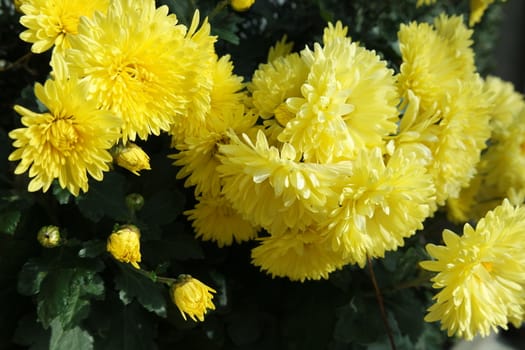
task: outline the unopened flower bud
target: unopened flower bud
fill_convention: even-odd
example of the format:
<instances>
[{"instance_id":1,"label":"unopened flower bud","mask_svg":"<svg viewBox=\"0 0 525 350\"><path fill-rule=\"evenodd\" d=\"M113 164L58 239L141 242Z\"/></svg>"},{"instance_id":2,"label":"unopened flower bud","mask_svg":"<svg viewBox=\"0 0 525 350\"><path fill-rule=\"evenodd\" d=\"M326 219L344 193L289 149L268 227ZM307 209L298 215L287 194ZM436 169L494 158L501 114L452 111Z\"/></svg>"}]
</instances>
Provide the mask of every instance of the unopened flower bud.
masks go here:
<instances>
[{"instance_id":1,"label":"unopened flower bud","mask_svg":"<svg viewBox=\"0 0 525 350\"><path fill-rule=\"evenodd\" d=\"M126 263L131 263L135 268L139 269L141 267L137 264L141 262L140 243L140 231L135 225L124 225L114 232L108 237L106 249L117 260Z\"/></svg>"},{"instance_id":2,"label":"unopened flower bud","mask_svg":"<svg viewBox=\"0 0 525 350\"><path fill-rule=\"evenodd\" d=\"M144 198L141 194L137 193L132 193L128 195L127 195L125 199L126 204L129 209L134 212L137 211L141 210L144 204Z\"/></svg>"},{"instance_id":3,"label":"unopened flower bud","mask_svg":"<svg viewBox=\"0 0 525 350\"><path fill-rule=\"evenodd\" d=\"M125 146L121 145L116 147L113 152L114 162L115 160L116 164L130 171L136 175L140 175L138 172L142 170L150 170L151 168L149 162L150 158L142 148L137 145L133 143L127 143Z\"/></svg>"},{"instance_id":4,"label":"unopened flower bud","mask_svg":"<svg viewBox=\"0 0 525 350\"><path fill-rule=\"evenodd\" d=\"M46 248L51 248L59 246L61 243L61 237L60 232L58 227L50 225L51 226L45 226L40 229L37 235L37 239L42 246Z\"/></svg>"},{"instance_id":5,"label":"unopened flower bud","mask_svg":"<svg viewBox=\"0 0 525 350\"><path fill-rule=\"evenodd\" d=\"M215 307L212 301L213 297L212 293L216 293L216 291L198 280L189 275L180 275L175 283L171 285L170 292L171 298L181 313L182 317L187 321L186 314L194 321L204 321L204 316L208 309L214 310Z\"/></svg>"},{"instance_id":6,"label":"unopened flower bud","mask_svg":"<svg viewBox=\"0 0 525 350\"><path fill-rule=\"evenodd\" d=\"M231 0L230 4L233 9L238 12L242 12L246 11L254 4L255 0Z\"/></svg>"}]
</instances>

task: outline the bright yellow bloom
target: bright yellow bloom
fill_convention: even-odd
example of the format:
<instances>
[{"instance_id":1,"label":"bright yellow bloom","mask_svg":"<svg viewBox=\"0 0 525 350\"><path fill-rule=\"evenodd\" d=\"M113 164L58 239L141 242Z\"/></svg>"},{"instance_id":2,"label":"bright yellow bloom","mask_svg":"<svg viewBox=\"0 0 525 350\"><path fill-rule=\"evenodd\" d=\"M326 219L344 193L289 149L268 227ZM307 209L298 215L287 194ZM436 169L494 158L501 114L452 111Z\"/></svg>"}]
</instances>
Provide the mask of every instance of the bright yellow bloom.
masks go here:
<instances>
[{"instance_id":1,"label":"bright yellow bloom","mask_svg":"<svg viewBox=\"0 0 525 350\"><path fill-rule=\"evenodd\" d=\"M435 102L442 99L457 82L457 80L470 80L475 71L474 58L474 53L471 47L472 43L471 38L473 31L468 29L463 23L462 17L458 16L447 17L443 14L434 20L434 26L426 23L419 23L413 22L407 25L402 24L398 33L402 62L398 79L401 96L406 100L409 89L420 99L421 110L426 111L436 109Z\"/></svg>"},{"instance_id":2,"label":"bright yellow bloom","mask_svg":"<svg viewBox=\"0 0 525 350\"><path fill-rule=\"evenodd\" d=\"M266 64L261 64L254 73L248 87L253 97L253 104L262 118L268 119L274 115L276 109L290 97L297 97L301 96L301 86L307 78L308 71L306 65L297 53L293 53L288 55L278 57Z\"/></svg>"},{"instance_id":3,"label":"bright yellow bloom","mask_svg":"<svg viewBox=\"0 0 525 350\"><path fill-rule=\"evenodd\" d=\"M462 187L466 187L476 172L476 165L480 161L481 151L486 147L486 143L490 136L490 111L487 96L482 90L481 80L477 79L466 81L450 88L445 98L440 103L443 107L444 112L436 130L437 142L430 146L434 158L430 166L430 172L433 176L436 185L437 203L442 206L448 197L456 198Z\"/></svg>"},{"instance_id":4,"label":"bright yellow bloom","mask_svg":"<svg viewBox=\"0 0 525 350\"><path fill-rule=\"evenodd\" d=\"M29 170L29 175L32 179L28 187L28 191L48 190L54 179L58 179L59 185L63 188L67 188L75 197L82 189L85 193L88 189L88 173L99 182L103 177L103 171L108 171L112 158L109 150L118 138L120 122L111 112L99 109L95 100L86 99L89 87L86 83L67 73L60 59L56 56L53 61L55 80L48 79L43 86L37 83L35 87L35 95L49 111L44 113L36 113L18 105L14 108L21 116L24 127L10 131L9 136L14 140L13 145L16 149L8 158L12 161L21 160L15 170L15 174L21 174Z\"/></svg>"},{"instance_id":5,"label":"bright yellow bloom","mask_svg":"<svg viewBox=\"0 0 525 350\"><path fill-rule=\"evenodd\" d=\"M232 74L233 66L229 60L229 56L224 56L219 60L213 47L217 37L210 35L211 28L206 18L202 23L199 29L200 15L197 10L193 17L192 22L185 36L185 42L184 57L194 57L191 61L187 61L188 65L184 74L185 96L188 102L186 110L179 112L170 130L172 137L172 146L182 142L187 137L198 136L204 129L206 133L206 120L212 109L212 89L221 90L221 85L230 88L233 80L234 89L233 94L242 88L241 78ZM223 83L220 79L224 79L224 85Z\"/></svg>"},{"instance_id":6,"label":"bright yellow bloom","mask_svg":"<svg viewBox=\"0 0 525 350\"><path fill-rule=\"evenodd\" d=\"M416 7L419 7L425 5L431 5L437 2L435 1L437 0L417 0Z\"/></svg>"},{"instance_id":7,"label":"bright yellow bloom","mask_svg":"<svg viewBox=\"0 0 525 350\"><path fill-rule=\"evenodd\" d=\"M221 145L219 149L221 164L217 168L223 179L223 193L237 211L254 225L263 227L273 234L281 234L291 228L302 230L313 222L316 215L323 212L328 205L335 205L338 196L330 187L333 181L341 174L349 171L348 164L341 164L325 165L304 163L298 162L296 150L290 144L284 144L281 149L269 145L266 137L263 132L259 130L255 144L247 136L243 134L244 142L235 135L230 135L230 144Z\"/></svg>"},{"instance_id":8,"label":"bright yellow bloom","mask_svg":"<svg viewBox=\"0 0 525 350\"><path fill-rule=\"evenodd\" d=\"M481 19L486 10L494 1L495 0L470 0L470 9L469 26L472 26L478 23Z\"/></svg>"},{"instance_id":9,"label":"bright yellow bloom","mask_svg":"<svg viewBox=\"0 0 525 350\"><path fill-rule=\"evenodd\" d=\"M328 23L323 32L323 44L325 45L332 41L336 40L341 39L347 38L348 32L348 27L342 25L342 22L338 21L337 21L335 25L335 27L332 23Z\"/></svg>"},{"instance_id":10,"label":"bright yellow bloom","mask_svg":"<svg viewBox=\"0 0 525 350\"><path fill-rule=\"evenodd\" d=\"M219 247L232 245L233 241L238 243L250 240L255 238L258 230L249 222L243 219L241 215L233 209L228 200L222 196L205 196L197 197L198 202L193 209L183 212L191 222L197 237L205 241L215 241Z\"/></svg>"},{"instance_id":11,"label":"bright yellow bloom","mask_svg":"<svg viewBox=\"0 0 525 350\"><path fill-rule=\"evenodd\" d=\"M516 90L512 84L494 76L488 76L484 82L484 89L487 93L491 107L491 128L492 130L491 139L503 139L507 138L512 129L510 126L516 117L525 107L525 103L524 96Z\"/></svg>"},{"instance_id":12,"label":"bright yellow bloom","mask_svg":"<svg viewBox=\"0 0 525 350\"><path fill-rule=\"evenodd\" d=\"M221 190L221 181L216 169L220 162L217 156L219 144L222 140L223 135L216 133L210 133L204 137L187 137L184 142L177 145L178 152L169 157L177 160L173 164L181 167L177 174L177 179L186 178L184 185L187 187L195 186L195 194L199 195L203 193L208 195L217 196Z\"/></svg>"},{"instance_id":13,"label":"bright yellow bloom","mask_svg":"<svg viewBox=\"0 0 525 350\"><path fill-rule=\"evenodd\" d=\"M435 191L431 177L427 172L423 162L418 161L414 154L406 154L401 151L395 152L386 164L381 151L377 148L369 151L362 151L353 163L352 168L352 174L345 179L339 192L341 193L339 204L333 208L327 219L326 235L331 239L331 245L333 249L341 254L350 263L357 263L361 267L365 266L368 257L383 257L386 251L395 250L404 244L404 239L413 235L417 229L423 229L423 221L429 216L431 204L434 200Z\"/></svg>"},{"instance_id":14,"label":"bright yellow bloom","mask_svg":"<svg viewBox=\"0 0 525 350\"><path fill-rule=\"evenodd\" d=\"M236 11L240 12L247 11L255 2L255 0L230 0L230 4L232 8Z\"/></svg>"},{"instance_id":15,"label":"bright yellow bloom","mask_svg":"<svg viewBox=\"0 0 525 350\"><path fill-rule=\"evenodd\" d=\"M370 148L384 145L384 138L397 131L398 112L397 107L399 102L392 70L388 69L385 62L374 52L366 49L352 42L349 38L335 36L323 46L315 43L313 51L307 48L300 53L309 70L309 74L301 88L301 97L291 97L286 100L286 107L295 117L286 123L283 132L278 136L279 141L291 143L302 155L305 161L324 163L353 158L362 147Z\"/></svg>"},{"instance_id":16,"label":"bright yellow bloom","mask_svg":"<svg viewBox=\"0 0 525 350\"><path fill-rule=\"evenodd\" d=\"M150 170L149 157L145 151L139 146L133 143L128 143L125 145L117 145L112 152L114 160L116 164L130 171L136 175L140 175L138 171L145 170Z\"/></svg>"},{"instance_id":17,"label":"bright yellow bloom","mask_svg":"<svg viewBox=\"0 0 525 350\"><path fill-rule=\"evenodd\" d=\"M506 137L499 139L491 145L483 156L483 160L481 172L485 175L485 183L489 186L495 186L500 192L505 193L511 188L520 189L525 187L525 173L523 170L525 166L525 109L522 109L515 117L513 121L507 129Z\"/></svg>"},{"instance_id":18,"label":"bright yellow bloom","mask_svg":"<svg viewBox=\"0 0 525 350\"><path fill-rule=\"evenodd\" d=\"M490 212L479 221L475 229L466 223L462 237L447 229L443 233L444 246L429 244L426 249L435 260L421 262L422 267L438 273L432 279L434 288L442 290L433 298L436 302L429 309L425 320L429 322L440 321L443 329L447 330L449 336L456 335L470 340L477 335L486 336L499 327L506 329L510 321L517 327L522 323L525 311L525 296L524 292L525 280L525 257L523 253L525 246L525 208L512 206L506 199L502 205Z\"/></svg>"},{"instance_id":19,"label":"bright yellow bloom","mask_svg":"<svg viewBox=\"0 0 525 350\"><path fill-rule=\"evenodd\" d=\"M69 38L76 34L80 16L92 16L95 11L105 12L109 5L109 0L92 0L88 1L76 0L24 0L21 4L20 9L23 15L20 19L20 23L28 29L20 34L20 38L27 42L33 43L31 50L36 53L41 53L49 49L54 45L59 51L69 47Z\"/></svg>"},{"instance_id":20,"label":"bright yellow bloom","mask_svg":"<svg viewBox=\"0 0 525 350\"><path fill-rule=\"evenodd\" d=\"M269 63L280 57L283 57L289 55L292 51L292 50L294 43L292 42L288 42L287 39L287 35L285 34L279 41L275 43L275 45L270 48L268 54L267 58L267 62Z\"/></svg>"},{"instance_id":21,"label":"bright yellow bloom","mask_svg":"<svg viewBox=\"0 0 525 350\"><path fill-rule=\"evenodd\" d=\"M458 16L447 17L443 14L434 20L434 26L425 23L402 25L398 34L403 61L398 79L400 92L403 97L403 105L408 113L408 120L404 121L407 112L401 121L398 141L421 153L425 149L415 145L419 142L429 151L433 160L427 165L436 185L437 205L443 205L447 199L457 197L462 187L465 187L475 174L477 163L490 135L490 97L483 89L481 78L475 73L474 56L471 37L472 33L463 23L462 18Z\"/></svg>"},{"instance_id":22,"label":"bright yellow bloom","mask_svg":"<svg viewBox=\"0 0 525 350\"><path fill-rule=\"evenodd\" d=\"M204 321L204 316L209 308L214 311L215 307L212 301L213 295L216 291L198 280L188 275L180 275L175 283L173 283L170 289L171 298L181 313L182 317L187 321L186 314L194 321Z\"/></svg>"},{"instance_id":23,"label":"bright yellow bloom","mask_svg":"<svg viewBox=\"0 0 525 350\"><path fill-rule=\"evenodd\" d=\"M293 281L298 281L328 279L330 273L343 266L344 262L340 255L333 251L326 239L322 237L322 231L313 226L307 228L303 231L291 230L281 235L261 238L261 244L252 250L252 263L257 266L266 271L273 277L287 277Z\"/></svg>"},{"instance_id":24,"label":"bright yellow bloom","mask_svg":"<svg viewBox=\"0 0 525 350\"><path fill-rule=\"evenodd\" d=\"M61 243L61 237L59 227L51 225L49 226L45 226L40 229L37 235L37 239L42 246L46 248L51 248L59 246Z\"/></svg>"},{"instance_id":25,"label":"bright yellow bloom","mask_svg":"<svg viewBox=\"0 0 525 350\"><path fill-rule=\"evenodd\" d=\"M191 115L181 118L174 126L172 130L172 144L179 152L169 157L176 159L174 165L182 166L177 175L178 179L187 177L185 187L196 186L195 191L197 195L204 193L208 195L217 196L221 190L219 177L215 169L219 162L216 156L219 144L228 140L226 134L229 129L237 133L247 132L256 122L257 117L252 111L244 108L243 100L246 96L242 90L242 79L232 73L233 67L229 56L223 56L222 58L214 61L210 68L211 72L210 77L212 85L208 95L209 99L209 107L203 119L195 118Z\"/></svg>"},{"instance_id":26,"label":"bright yellow bloom","mask_svg":"<svg viewBox=\"0 0 525 350\"><path fill-rule=\"evenodd\" d=\"M131 263L134 267L138 269L140 268L138 263L141 262L140 241L140 231L135 225L124 225L114 232L108 237L106 249L117 260L126 263Z\"/></svg>"},{"instance_id":27,"label":"bright yellow bloom","mask_svg":"<svg viewBox=\"0 0 525 350\"><path fill-rule=\"evenodd\" d=\"M482 153L480 161L477 166L477 175L470 183L468 188L464 188L457 199L449 199L447 206L449 216L457 221L464 222L471 220L477 220L499 204L503 198L521 196L520 193L525 185L525 175L523 171L525 164L525 137L525 103L522 95L515 91L512 84L505 82L498 78L489 76L484 82L484 90L490 104L491 127L492 131L487 150ZM521 203L520 199L515 203Z\"/></svg>"},{"instance_id":28,"label":"bright yellow bloom","mask_svg":"<svg viewBox=\"0 0 525 350\"><path fill-rule=\"evenodd\" d=\"M82 17L78 27L78 34L70 39L71 47L64 56L72 70L90 84L90 93L98 102L101 108L113 111L123 120L122 131L122 142L133 141L138 137L145 140L150 134L158 135L162 131L169 131L177 113L184 113L187 101L185 96L192 87L186 85L184 77L193 63L193 51L187 50L186 26L178 25L176 16L168 13L168 6L155 7L155 0L136 1L132 0L112 1L106 15L98 12L91 18Z\"/></svg>"}]
</instances>

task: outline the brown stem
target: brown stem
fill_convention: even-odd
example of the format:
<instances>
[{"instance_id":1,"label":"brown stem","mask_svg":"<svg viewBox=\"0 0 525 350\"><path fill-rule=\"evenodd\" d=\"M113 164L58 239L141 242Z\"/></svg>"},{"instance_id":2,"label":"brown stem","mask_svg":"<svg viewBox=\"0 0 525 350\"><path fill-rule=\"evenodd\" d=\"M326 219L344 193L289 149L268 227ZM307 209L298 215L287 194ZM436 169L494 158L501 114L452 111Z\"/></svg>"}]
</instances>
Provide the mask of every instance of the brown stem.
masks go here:
<instances>
[{"instance_id":1,"label":"brown stem","mask_svg":"<svg viewBox=\"0 0 525 350\"><path fill-rule=\"evenodd\" d=\"M391 328L389 324L385 310L384 305L383 299L377 282L370 257L367 257L369 270L371 278L375 291L376 298L380 309L382 319L389 339L390 345L392 350L396 350L396 348Z\"/></svg>"}]
</instances>

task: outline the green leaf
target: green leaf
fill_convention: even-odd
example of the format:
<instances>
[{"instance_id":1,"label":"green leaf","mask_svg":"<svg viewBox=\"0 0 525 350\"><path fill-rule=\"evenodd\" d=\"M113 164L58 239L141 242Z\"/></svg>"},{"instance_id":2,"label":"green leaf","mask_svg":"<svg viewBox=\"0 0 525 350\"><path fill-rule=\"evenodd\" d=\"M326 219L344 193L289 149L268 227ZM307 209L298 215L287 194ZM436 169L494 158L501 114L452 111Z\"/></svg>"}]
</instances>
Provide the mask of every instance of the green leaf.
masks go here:
<instances>
[{"instance_id":1,"label":"green leaf","mask_svg":"<svg viewBox=\"0 0 525 350\"><path fill-rule=\"evenodd\" d=\"M162 317L166 317L166 302L162 292L158 285L150 279L140 274L124 264L119 264L120 270L115 279L115 286L118 291L119 289L119 296L122 302L126 305L131 303L134 298L147 310L153 312Z\"/></svg>"},{"instance_id":2,"label":"green leaf","mask_svg":"<svg viewBox=\"0 0 525 350\"><path fill-rule=\"evenodd\" d=\"M375 299L371 298L367 299L359 297L354 297L348 304L340 308L336 311L337 317L337 322L334 329L334 339L344 343L354 343L367 344L375 342L387 336L382 319L380 310Z\"/></svg>"},{"instance_id":3,"label":"green leaf","mask_svg":"<svg viewBox=\"0 0 525 350\"><path fill-rule=\"evenodd\" d=\"M82 329L79 327L75 327L67 330L62 327L62 322L58 319L54 319L51 323L51 335L49 349L52 350L89 350L93 349L93 338L87 331Z\"/></svg>"},{"instance_id":4,"label":"green leaf","mask_svg":"<svg viewBox=\"0 0 525 350\"><path fill-rule=\"evenodd\" d=\"M35 258L27 261L23 266L19 274L18 278L17 289L20 294L29 296L38 294L39 293L42 282L49 273L48 264L41 259Z\"/></svg>"},{"instance_id":5,"label":"green leaf","mask_svg":"<svg viewBox=\"0 0 525 350\"><path fill-rule=\"evenodd\" d=\"M93 258L97 257L106 251L106 242L105 242L101 240L91 240L83 243L81 248L78 253L78 256L82 258Z\"/></svg>"},{"instance_id":6,"label":"green leaf","mask_svg":"<svg viewBox=\"0 0 525 350\"><path fill-rule=\"evenodd\" d=\"M389 299L388 308L392 311L397 322L401 333L409 336L411 341L415 343L421 335L423 328L424 307L413 291L405 288L401 293L396 293L395 299Z\"/></svg>"},{"instance_id":7,"label":"green leaf","mask_svg":"<svg viewBox=\"0 0 525 350\"><path fill-rule=\"evenodd\" d=\"M55 197L60 204L67 204L71 198L71 194L68 190L61 187L60 186L57 181L54 181L52 187L52 192Z\"/></svg>"},{"instance_id":8,"label":"green leaf","mask_svg":"<svg viewBox=\"0 0 525 350\"><path fill-rule=\"evenodd\" d=\"M164 191L155 193L153 196L145 199L144 206L140 212L139 217L148 224L155 225L164 225L174 221L177 216L182 212L184 205L184 195L177 191Z\"/></svg>"},{"instance_id":9,"label":"green leaf","mask_svg":"<svg viewBox=\"0 0 525 350\"><path fill-rule=\"evenodd\" d=\"M238 24L242 22L242 19L237 15L227 11L222 11L218 13L212 18L210 22L211 26L211 35L218 35L220 39L221 39L237 46L240 42L239 36L237 35L238 29Z\"/></svg>"},{"instance_id":10,"label":"green leaf","mask_svg":"<svg viewBox=\"0 0 525 350\"><path fill-rule=\"evenodd\" d=\"M94 271L78 268L55 269L49 273L42 283L38 297L38 301L37 312L40 320L45 328L48 328L52 321L57 317L60 321L63 328L68 329L75 327L82 320L88 316L90 305L90 298L95 297L101 297L104 292L104 285L102 280Z\"/></svg>"},{"instance_id":11,"label":"green leaf","mask_svg":"<svg viewBox=\"0 0 525 350\"><path fill-rule=\"evenodd\" d=\"M124 219L129 216L129 212L125 202L125 192L124 190L125 178L121 175L117 173L107 173L103 181L90 183L89 192L80 195L76 198L76 202L83 215L94 222L98 222L105 216L118 220Z\"/></svg>"},{"instance_id":12,"label":"green leaf","mask_svg":"<svg viewBox=\"0 0 525 350\"><path fill-rule=\"evenodd\" d=\"M423 330L414 348L416 350L438 350L443 349L443 344L447 336L446 332L440 330L439 323L432 323L422 322Z\"/></svg>"},{"instance_id":13,"label":"green leaf","mask_svg":"<svg viewBox=\"0 0 525 350\"><path fill-rule=\"evenodd\" d=\"M40 324L36 321L36 314L32 313L23 316L19 321L17 327L13 336L13 342L19 345L28 346L30 350L49 350L50 334L50 330L45 331Z\"/></svg>"},{"instance_id":14,"label":"green leaf","mask_svg":"<svg viewBox=\"0 0 525 350\"><path fill-rule=\"evenodd\" d=\"M190 25L193 14L195 9L194 2L191 0L163 0L159 2L165 4L170 8L170 12L176 14L179 22L186 25Z\"/></svg>"},{"instance_id":15,"label":"green leaf","mask_svg":"<svg viewBox=\"0 0 525 350\"><path fill-rule=\"evenodd\" d=\"M96 348L102 350L112 350L116 349L129 350L158 349L154 341L155 332L153 315L142 308L139 304L135 302L125 305L110 298L110 301L103 310L97 310L96 317L101 320L96 324L105 326L103 332L99 332L96 342Z\"/></svg>"},{"instance_id":16,"label":"green leaf","mask_svg":"<svg viewBox=\"0 0 525 350\"><path fill-rule=\"evenodd\" d=\"M235 33L228 29L213 27L212 30L212 35L216 35L220 37L219 38L235 45L237 45L241 42L239 38Z\"/></svg>"},{"instance_id":17,"label":"green leaf","mask_svg":"<svg viewBox=\"0 0 525 350\"><path fill-rule=\"evenodd\" d=\"M228 320L227 331L233 342L238 346L244 346L253 343L260 337L262 330L262 323L259 318L261 316L251 310L252 312L241 312L232 314Z\"/></svg>"},{"instance_id":18,"label":"green leaf","mask_svg":"<svg viewBox=\"0 0 525 350\"><path fill-rule=\"evenodd\" d=\"M13 235L17 228L20 221L21 216L21 212L20 211L15 209L16 210L10 210L0 213L0 232L2 232L8 234Z\"/></svg>"},{"instance_id":19,"label":"green leaf","mask_svg":"<svg viewBox=\"0 0 525 350\"><path fill-rule=\"evenodd\" d=\"M190 235L181 233L176 233L168 239L143 242L142 250L145 256L148 256L152 263L157 264L174 259L182 261L193 259L202 259L204 255L203 251L198 241Z\"/></svg>"}]
</instances>

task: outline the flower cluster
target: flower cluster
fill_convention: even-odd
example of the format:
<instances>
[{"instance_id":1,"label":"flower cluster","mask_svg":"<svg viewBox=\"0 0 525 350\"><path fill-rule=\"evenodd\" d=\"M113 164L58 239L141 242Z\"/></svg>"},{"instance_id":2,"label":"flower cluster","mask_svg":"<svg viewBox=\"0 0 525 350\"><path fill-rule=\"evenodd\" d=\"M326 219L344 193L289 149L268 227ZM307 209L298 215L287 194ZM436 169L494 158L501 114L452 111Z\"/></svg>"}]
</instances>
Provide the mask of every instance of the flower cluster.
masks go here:
<instances>
[{"instance_id":1,"label":"flower cluster","mask_svg":"<svg viewBox=\"0 0 525 350\"><path fill-rule=\"evenodd\" d=\"M347 29L339 23L327 25L322 41L295 54L283 40L270 50L268 62L259 66L248 85L249 101L262 122L238 137L239 131L228 134L229 141L219 145L220 163L216 168L220 175L221 193L241 216L255 227L265 229L252 255L253 263L274 276L285 276L295 280L328 278L329 273L349 263L364 266L369 258L383 257L385 253L404 245L404 240L423 227L423 222L450 198L455 198L474 175L481 151L490 135L489 103L481 79L476 72L470 30L464 25L461 17L441 15L432 25L418 22L400 26L399 39L403 62L399 74L395 74L377 54L347 37Z\"/></svg>"},{"instance_id":2,"label":"flower cluster","mask_svg":"<svg viewBox=\"0 0 525 350\"><path fill-rule=\"evenodd\" d=\"M104 172L109 170L112 157L110 150L115 146L121 147L132 141L176 129L188 115L199 119L209 107L209 79L212 74L220 75L223 71L219 67L212 73L212 65L223 66L222 61L217 62L213 47L215 37L210 35L210 27L205 20L199 28L199 14L197 10L189 28L178 23L176 16L168 13L168 6L156 7L154 1L113 0L92 2L66 1L54 2L26 1L21 6L21 23L29 28L22 35L23 39L34 43L32 48L33 52L41 52L54 46L51 61L51 76L44 85L36 84L34 93L47 110L37 113L16 105L15 110L22 115L23 127L10 132L16 148L9 160L21 160L15 172L19 174L29 171L29 176L33 178L29 185L29 191L47 191L54 180L75 195L88 190L88 174L100 182ZM135 148L131 165L129 155L116 158L117 163L136 173L140 170L149 168L146 155L138 155Z\"/></svg>"},{"instance_id":3,"label":"flower cluster","mask_svg":"<svg viewBox=\"0 0 525 350\"><path fill-rule=\"evenodd\" d=\"M188 26L181 24L166 6L157 7L154 0L99 0L90 2L25 0L21 4L22 39L31 43L34 54L52 50L49 79L33 88L42 108L37 113L17 104L14 108L21 117L22 126L9 132L14 148L8 159L17 162L15 174L29 173L28 191L47 191L55 183L75 196L88 191L88 175L100 182L113 163L137 175L151 168L148 155L138 144L165 132L171 140L169 156L185 186L193 188L195 206L184 212L198 238L222 246L253 240L257 243L251 252L252 263L272 276L298 281L326 279L336 270L353 263L362 268L369 262L403 246L441 208L456 223L480 219L475 229L467 224L461 237L446 229L443 234L445 246L427 245L427 250L434 260L422 262L423 268L436 272L433 287L441 289L425 320L442 322L444 330L468 339L523 321L525 303L524 208L518 205L525 201L525 100L510 85L494 77L482 78L477 71L472 43L473 31L461 16L441 14L430 23L402 23L398 30L399 68L397 72L383 56L351 38L341 22L326 24L322 39L296 52L285 36L270 49L265 63L259 64L248 83L235 73L231 56L217 54L210 24L196 10ZM203 321L206 311L216 309L212 301L215 290L186 274L176 279L157 278L170 285L170 296L184 318ZM141 274L140 230L134 225L122 225L109 236L105 249L118 261L131 264ZM48 225L37 237L45 248L63 244L58 229ZM477 23L491 1L471 1L470 27ZM248 10L255 0L232 0L219 3L240 12ZM143 197L128 197L132 217L144 205ZM417 0L417 6L430 5L436 1Z\"/></svg>"}]
</instances>

